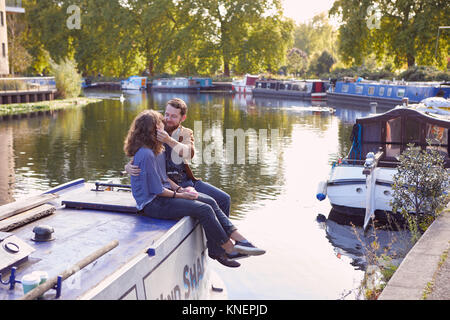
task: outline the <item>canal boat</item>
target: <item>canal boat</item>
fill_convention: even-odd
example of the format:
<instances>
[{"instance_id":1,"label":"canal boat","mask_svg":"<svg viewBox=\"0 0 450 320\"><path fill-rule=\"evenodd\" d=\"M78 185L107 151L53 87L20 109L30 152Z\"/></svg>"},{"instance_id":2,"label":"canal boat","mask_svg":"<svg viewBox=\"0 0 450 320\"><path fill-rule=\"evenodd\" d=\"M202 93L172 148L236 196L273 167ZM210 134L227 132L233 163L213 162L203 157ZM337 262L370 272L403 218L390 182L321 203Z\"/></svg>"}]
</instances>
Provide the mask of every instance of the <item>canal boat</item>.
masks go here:
<instances>
[{"instance_id":1,"label":"canal boat","mask_svg":"<svg viewBox=\"0 0 450 320\"><path fill-rule=\"evenodd\" d=\"M393 177L396 173L400 155L410 143L420 146L424 149L434 148L445 157L445 169L450 167L448 132L450 128L450 113L445 114L446 110L428 106L424 104L417 104L406 106L399 106L387 112L357 119L352 132L352 146L348 156L333 163L327 180L319 183L316 197L320 200L324 200L327 196L333 208L333 218L344 223L351 221L355 224L366 227L372 218L384 224L390 218L400 221L402 217L393 215L391 206ZM432 141L431 145L426 144L428 139Z\"/></svg>"},{"instance_id":2,"label":"canal boat","mask_svg":"<svg viewBox=\"0 0 450 320\"><path fill-rule=\"evenodd\" d=\"M327 90L329 85L329 81L315 80L293 80L289 81L281 80L264 79L256 81L253 91L253 96L279 97L304 100L327 100Z\"/></svg>"},{"instance_id":3,"label":"canal boat","mask_svg":"<svg viewBox=\"0 0 450 320\"><path fill-rule=\"evenodd\" d=\"M336 81L334 85L330 87L327 93L328 103L332 105L341 104L355 104L359 106L364 106L369 107L371 102L377 102L378 106L382 108L393 108L402 103L404 98L408 98L410 103L416 104L427 98L436 96L440 92L444 98L450 98L450 83L426 82L415 82L393 81L383 80L379 82L360 80L346 79L342 81Z\"/></svg>"},{"instance_id":4,"label":"canal boat","mask_svg":"<svg viewBox=\"0 0 450 320\"><path fill-rule=\"evenodd\" d=\"M232 90L234 93L243 94L251 94L253 90L255 87L256 81L258 80L259 76L257 76L246 74L243 79L237 80L233 80L232 83Z\"/></svg>"},{"instance_id":5,"label":"canal boat","mask_svg":"<svg viewBox=\"0 0 450 320\"><path fill-rule=\"evenodd\" d=\"M186 92L198 92L202 90L209 90L213 88L212 79L210 78L187 78L180 77L176 78L171 78L173 79L164 78L153 80L152 85L152 90L155 91Z\"/></svg>"},{"instance_id":6,"label":"canal boat","mask_svg":"<svg viewBox=\"0 0 450 320\"><path fill-rule=\"evenodd\" d=\"M133 76L132 76L125 80L121 81L121 89L124 90L135 90L133 91L140 90L146 90L147 88L147 77Z\"/></svg>"},{"instance_id":7,"label":"canal boat","mask_svg":"<svg viewBox=\"0 0 450 320\"><path fill-rule=\"evenodd\" d=\"M210 268L208 263L206 241L203 229L197 220L187 217L175 221L152 219L138 213L129 186L104 183L86 183L82 178L54 188L44 193L0 207L0 254L0 300L33 299L79 299L116 300L143 299L225 299L226 292L220 279ZM30 289L31 279L44 273L47 280L24 295L24 289Z\"/></svg>"}]
</instances>

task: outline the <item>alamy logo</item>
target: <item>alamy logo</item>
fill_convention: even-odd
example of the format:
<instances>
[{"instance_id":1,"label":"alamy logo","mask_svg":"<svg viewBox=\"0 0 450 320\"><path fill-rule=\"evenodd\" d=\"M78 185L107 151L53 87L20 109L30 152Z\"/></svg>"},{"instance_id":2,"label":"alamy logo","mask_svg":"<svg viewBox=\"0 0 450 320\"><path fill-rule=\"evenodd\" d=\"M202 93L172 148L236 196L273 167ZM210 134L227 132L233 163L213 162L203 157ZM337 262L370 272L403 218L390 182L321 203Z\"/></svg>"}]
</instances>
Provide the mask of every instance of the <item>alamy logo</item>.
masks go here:
<instances>
[{"instance_id":1,"label":"alamy logo","mask_svg":"<svg viewBox=\"0 0 450 320\"><path fill-rule=\"evenodd\" d=\"M76 5L70 5L67 9L67 14L71 14L70 15L67 20L66 24L68 29L71 30L75 29L80 30L81 28L81 8Z\"/></svg>"},{"instance_id":2,"label":"alamy logo","mask_svg":"<svg viewBox=\"0 0 450 320\"><path fill-rule=\"evenodd\" d=\"M377 7L373 5L372 5L368 7L366 12L369 17L366 23L368 28L371 30L375 28L378 29L380 29L381 25L381 10Z\"/></svg>"}]
</instances>

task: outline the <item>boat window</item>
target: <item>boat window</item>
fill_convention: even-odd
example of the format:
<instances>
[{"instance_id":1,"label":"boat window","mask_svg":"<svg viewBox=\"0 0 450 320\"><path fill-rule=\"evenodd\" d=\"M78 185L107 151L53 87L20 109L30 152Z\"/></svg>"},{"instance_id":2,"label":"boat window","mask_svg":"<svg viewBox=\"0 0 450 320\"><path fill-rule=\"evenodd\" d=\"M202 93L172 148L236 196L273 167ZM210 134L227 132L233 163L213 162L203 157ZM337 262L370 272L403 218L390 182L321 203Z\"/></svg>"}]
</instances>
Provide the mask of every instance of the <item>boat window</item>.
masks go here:
<instances>
[{"instance_id":1,"label":"boat window","mask_svg":"<svg viewBox=\"0 0 450 320\"><path fill-rule=\"evenodd\" d=\"M349 90L349 85L343 85L342 88L342 92L348 92Z\"/></svg>"},{"instance_id":2,"label":"boat window","mask_svg":"<svg viewBox=\"0 0 450 320\"><path fill-rule=\"evenodd\" d=\"M356 86L355 92L358 94L361 94L363 91L363 86Z\"/></svg>"},{"instance_id":3,"label":"boat window","mask_svg":"<svg viewBox=\"0 0 450 320\"><path fill-rule=\"evenodd\" d=\"M403 97L405 93L405 89L403 88L399 88L397 91L397 97L401 98Z\"/></svg>"},{"instance_id":4,"label":"boat window","mask_svg":"<svg viewBox=\"0 0 450 320\"><path fill-rule=\"evenodd\" d=\"M382 96L384 95L385 88L384 87L380 87L379 90L379 95Z\"/></svg>"},{"instance_id":5,"label":"boat window","mask_svg":"<svg viewBox=\"0 0 450 320\"><path fill-rule=\"evenodd\" d=\"M274 83L270 83L270 89L275 89L276 88L276 84Z\"/></svg>"},{"instance_id":6,"label":"boat window","mask_svg":"<svg viewBox=\"0 0 450 320\"><path fill-rule=\"evenodd\" d=\"M382 144L381 141L381 125L379 121L374 123L368 123L363 125L362 134L362 156L365 157L367 153L372 152L377 153Z\"/></svg>"},{"instance_id":7,"label":"boat window","mask_svg":"<svg viewBox=\"0 0 450 320\"><path fill-rule=\"evenodd\" d=\"M297 91L299 91L300 90L299 85L293 85L293 86L292 90Z\"/></svg>"},{"instance_id":8,"label":"boat window","mask_svg":"<svg viewBox=\"0 0 450 320\"><path fill-rule=\"evenodd\" d=\"M291 84L287 84L286 89L287 90L291 90L292 89L292 85Z\"/></svg>"},{"instance_id":9,"label":"boat window","mask_svg":"<svg viewBox=\"0 0 450 320\"><path fill-rule=\"evenodd\" d=\"M280 84L279 88L280 90L284 90L285 88L285 84Z\"/></svg>"},{"instance_id":10,"label":"boat window","mask_svg":"<svg viewBox=\"0 0 450 320\"><path fill-rule=\"evenodd\" d=\"M415 144L419 144L420 142L420 124L419 122L412 119L408 119L406 122L405 135L405 140L404 144L414 143Z\"/></svg>"},{"instance_id":11,"label":"boat window","mask_svg":"<svg viewBox=\"0 0 450 320\"><path fill-rule=\"evenodd\" d=\"M267 88L267 83L262 83L261 86L262 84L262 88Z\"/></svg>"},{"instance_id":12,"label":"boat window","mask_svg":"<svg viewBox=\"0 0 450 320\"><path fill-rule=\"evenodd\" d=\"M391 96L392 92L392 88L388 88L387 95L387 96Z\"/></svg>"},{"instance_id":13,"label":"boat window","mask_svg":"<svg viewBox=\"0 0 450 320\"><path fill-rule=\"evenodd\" d=\"M368 92L369 95L374 95L375 89L375 87L369 87Z\"/></svg>"},{"instance_id":14,"label":"boat window","mask_svg":"<svg viewBox=\"0 0 450 320\"><path fill-rule=\"evenodd\" d=\"M386 157L397 158L400 156L401 150L401 117L397 117L386 122Z\"/></svg>"},{"instance_id":15,"label":"boat window","mask_svg":"<svg viewBox=\"0 0 450 320\"><path fill-rule=\"evenodd\" d=\"M432 149L437 150L440 154L446 156L448 159L448 128L441 127L436 125L428 124L426 126L426 142L430 142L431 146L427 146L427 149Z\"/></svg>"}]
</instances>

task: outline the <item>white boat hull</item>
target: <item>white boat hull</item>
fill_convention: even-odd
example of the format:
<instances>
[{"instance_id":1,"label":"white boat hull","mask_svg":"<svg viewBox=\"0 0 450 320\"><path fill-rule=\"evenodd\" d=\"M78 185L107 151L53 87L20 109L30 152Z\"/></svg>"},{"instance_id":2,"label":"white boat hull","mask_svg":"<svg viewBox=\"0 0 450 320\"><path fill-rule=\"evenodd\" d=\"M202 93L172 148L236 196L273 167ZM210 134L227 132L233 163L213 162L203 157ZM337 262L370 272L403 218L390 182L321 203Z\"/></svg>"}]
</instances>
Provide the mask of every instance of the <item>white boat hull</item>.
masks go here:
<instances>
[{"instance_id":1,"label":"white boat hull","mask_svg":"<svg viewBox=\"0 0 450 320\"><path fill-rule=\"evenodd\" d=\"M327 183L327 195L332 206L339 208L360 209L365 210L366 206L366 177L363 173L363 166L344 165L340 165L333 168ZM398 171L394 168L376 168L374 173L376 178L375 191L375 210L388 211L393 211L390 202L392 199L392 190L391 185L393 181L393 175Z\"/></svg>"}]
</instances>

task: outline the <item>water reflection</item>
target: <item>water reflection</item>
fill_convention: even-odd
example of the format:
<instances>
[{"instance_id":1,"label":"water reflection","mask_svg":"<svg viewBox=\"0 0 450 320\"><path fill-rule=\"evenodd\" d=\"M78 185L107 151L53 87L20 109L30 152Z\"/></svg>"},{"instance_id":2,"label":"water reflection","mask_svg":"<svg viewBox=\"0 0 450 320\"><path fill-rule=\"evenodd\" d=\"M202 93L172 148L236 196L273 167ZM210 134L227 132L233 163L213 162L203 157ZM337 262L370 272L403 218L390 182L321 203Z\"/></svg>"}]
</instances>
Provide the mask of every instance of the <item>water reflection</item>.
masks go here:
<instances>
[{"instance_id":1,"label":"water reflection","mask_svg":"<svg viewBox=\"0 0 450 320\"><path fill-rule=\"evenodd\" d=\"M91 92L87 94L106 99L83 108L66 110L53 115L0 123L0 203L6 203L15 198L45 190L50 187L80 178L90 181L112 181L118 183L129 183L129 178L119 176L127 160L123 151L123 142L131 122L140 111L149 108L163 112L167 100L176 97L182 98L189 106L188 117L184 125L192 129L201 124L201 132L195 130L198 161L193 161L192 167L194 174L229 193L232 199L232 218L238 227L254 242L267 250L267 255L246 260L238 273L213 262L211 264L225 281L231 299L335 299L356 286L362 277L361 266L363 262L347 229L327 223L325 228L316 222L316 214L330 212L329 202L318 202L315 198L316 185L328 174L330 161L348 153L351 144L349 140L354 120L358 117L368 115L369 111L352 108L337 109L334 115L303 111L309 105L306 101L284 100L222 94L182 94L172 93L136 94L126 93L124 103L119 100L120 92ZM260 146L248 137L245 142L245 163L239 164L237 156L238 144L236 139L233 147L234 157L231 165L225 153L228 129L255 132L259 140L262 130L267 130L267 150L260 154ZM205 162L216 138L221 142L212 164ZM255 164L250 161L249 155L256 152L259 158ZM338 252L345 253L341 259L337 258ZM277 135L271 136L271 130L276 130Z\"/></svg>"}]
</instances>

